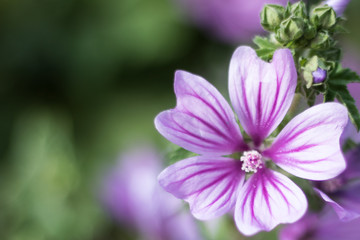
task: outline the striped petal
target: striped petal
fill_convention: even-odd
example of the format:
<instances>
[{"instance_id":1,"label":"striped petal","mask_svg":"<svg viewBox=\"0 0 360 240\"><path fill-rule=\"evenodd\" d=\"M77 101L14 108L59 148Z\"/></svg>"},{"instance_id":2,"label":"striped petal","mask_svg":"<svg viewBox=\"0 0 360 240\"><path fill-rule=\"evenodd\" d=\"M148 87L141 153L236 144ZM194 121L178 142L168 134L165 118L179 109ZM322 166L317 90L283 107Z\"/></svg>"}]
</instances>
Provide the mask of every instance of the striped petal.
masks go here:
<instances>
[{"instance_id":1,"label":"striped petal","mask_svg":"<svg viewBox=\"0 0 360 240\"><path fill-rule=\"evenodd\" d=\"M316 188L313 189L318 193L321 198L331 206L338 216L341 221L350 221L360 217L360 212L352 211L355 210L360 210L359 202L359 198L350 199L344 198L342 199L344 203L341 206L341 202L336 202L333 200L326 194L320 190ZM352 208L354 204L358 208ZM350 207L348 206L346 205L350 205ZM360 189L355 189L358 190Z\"/></svg>"},{"instance_id":2,"label":"striped petal","mask_svg":"<svg viewBox=\"0 0 360 240\"><path fill-rule=\"evenodd\" d=\"M260 231L270 231L281 223L292 223L300 219L307 209L307 201L305 196L301 189L285 176L277 172L268 169L264 169L256 173L251 176L239 192L238 198L235 209L235 221L239 231L248 236L255 234Z\"/></svg>"},{"instance_id":3,"label":"striped petal","mask_svg":"<svg viewBox=\"0 0 360 240\"><path fill-rule=\"evenodd\" d=\"M159 175L158 179L161 186L167 191L171 193L176 197L186 200L190 205L190 209L192 213L196 218L204 220L211 219L222 215L230 210L234 207L238 188L243 185L245 175L241 168L241 162L238 160L220 157L214 158L199 156L183 160L172 165L167 168Z\"/></svg>"},{"instance_id":4,"label":"striped petal","mask_svg":"<svg viewBox=\"0 0 360 240\"><path fill-rule=\"evenodd\" d=\"M297 74L291 52L287 49L280 49L275 52L271 63L265 62L258 58L255 51L249 47L239 47L235 52L231 60L229 71L229 88L230 98L234 108L244 129L252 138L256 146L259 146L262 142L280 123L284 117L290 106L294 96L297 78Z\"/></svg>"},{"instance_id":5,"label":"striped petal","mask_svg":"<svg viewBox=\"0 0 360 240\"><path fill-rule=\"evenodd\" d=\"M345 107L337 103L324 103L313 107L300 114L291 120L280 133L274 141L271 147L263 152L263 155L270 158L279 166L288 172L299 177L312 180L326 180L337 176L345 169L346 163L342 154L339 142L340 137L348 120L347 111Z\"/></svg>"},{"instance_id":6,"label":"striped petal","mask_svg":"<svg viewBox=\"0 0 360 240\"><path fill-rule=\"evenodd\" d=\"M188 150L199 154L224 155L239 151L243 151L247 148L242 138L239 127L235 119L234 113L229 105L217 89L204 79L198 76L182 71L177 71L175 75L175 81L174 86L177 99L177 104L175 109L162 112L155 118L155 125L158 131L166 138L170 141Z\"/></svg>"}]
</instances>

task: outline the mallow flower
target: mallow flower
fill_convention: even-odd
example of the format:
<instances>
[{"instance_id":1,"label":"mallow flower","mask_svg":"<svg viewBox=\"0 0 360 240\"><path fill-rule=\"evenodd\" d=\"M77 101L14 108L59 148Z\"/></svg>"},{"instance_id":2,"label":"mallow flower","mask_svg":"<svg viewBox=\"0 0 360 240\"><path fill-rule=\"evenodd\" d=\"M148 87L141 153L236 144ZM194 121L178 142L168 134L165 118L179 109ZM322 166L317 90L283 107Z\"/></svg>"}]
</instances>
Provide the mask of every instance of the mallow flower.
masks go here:
<instances>
[{"instance_id":1,"label":"mallow flower","mask_svg":"<svg viewBox=\"0 0 360 240\"><path fill-rule=\"evenodd\" d=\"M176 108L160 113L155 119L155 126L160 133L170 141L199 155L179 161L165 169L158 177L161 186L167 191L189 203L192 214L197 218L203 220L215 218L233 210L235 222L239 231L246 235L252 235L262 230L269 231L279 224L296 222L307 210L307 200L302 190L283 173L286 171L298 177L313 180L325 180L337 177L345 168L346 164L340 148L339 138L348 120L346 108L337 103L326 103L317 105L303 112L291 120L270 144L271 138L265 141L280 124L288 110L294 97L297 80L297 73L291 52L287 49L276 50L271 63L267 63L258 58L255 51L249 47L242 46L237 49L231 59L229 71L229 87L230 99L239 122L251 141L242 136L237 120L232 109L218 90L203 78L184 71L176 71L174 87L177 100Z\"/></svg>"},{"instance_id":2,"label":"mallow flower","mask_svg":"<svg viewBox=\"0 0 360 240\"><path fill-rule=\"evenodd\" d=\"M326 181L316 182L315 184L316 188L315 189L317 192L323 199L326 202L331 206L338 216L340 220L345 221L350 221L360 217L360 149L360 145L358 147L352 150L345 155L347 163L347 169L341 174L335 178Z\"/></svg>"},{"instance_id":3,"label":"mallow flower","mask_svg":"<svg viewBox=\"0 0 360 240\"><path fill-rule=\"evenodd\" d=\"M343 222L339 221L337 215L328 208L326 208L317 214L313 213L306 214L303 218L294 224L290 224L286 226L279 231L279 239L282 240L337 240L341 239L350 240L359 240L360 228L359 230L360 219L355 220L347 222Z\"/></svg>"},{"instance_id":4,"label":"mallow flower","mask_svg":"<svg viewBox=\"0 0 360 240\"><path fill-rule=\"evenodd\" d=\"M182 202L163 190L159 185L156 179L162 167L161 158L154 148L150 146L137 146L136 149L131 149L127 152L121 155L117 164L109 171L104 179L101 194L101 199L109 213L124 226L138 232L138 239L155 240L182 240L186 239L193 240L201 240L202 238L197 228L193 217L185 211L182 211Z\"/></svg>"},{"instance_id":5,"label":"mallow flower","mask_svg":"<svg viewBox=\"0 0 360 240\"><path fill-rule=\"evenodd\" d=\"M351 0L328 0L323 3L326 4L333 8L338 16L341 16L344 12L346 8L350 1Z\"/></svg>"}]
</instances>

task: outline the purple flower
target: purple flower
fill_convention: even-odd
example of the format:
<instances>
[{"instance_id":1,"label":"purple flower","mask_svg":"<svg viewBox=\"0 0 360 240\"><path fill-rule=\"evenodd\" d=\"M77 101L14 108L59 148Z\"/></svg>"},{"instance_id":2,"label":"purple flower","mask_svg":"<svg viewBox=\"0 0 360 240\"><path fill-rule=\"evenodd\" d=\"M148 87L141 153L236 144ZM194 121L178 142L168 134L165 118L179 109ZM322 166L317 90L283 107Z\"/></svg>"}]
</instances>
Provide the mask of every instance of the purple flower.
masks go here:
<instances>
[{"instance_id":1,"label":"purple flower","mask_svg":"<svg viewBox=\"0 0 360 240\"><path fill-rule=\"evenodd\" d=\"M350 1L351 0L328 0L323 3L326 4L332 7L335 11L338 16L341 16L345 10Z\"/></svg>"},{"instance_id":2,"label":"purple flower","mask_svg":"<svg viewBox=\"0 0 360 240\"><path fill-rule=\"evenodd\" d=\"M331 212L327 208L317 215L315 214L308 214L304 216L301 220L293 224L288 225L281 229L279 233L279 239L282 240L337 240L341 239L352 240L358 240L359 238L360 231L359 227L360 223L360 219L348 222L340 222L337 216Z\"/></svg>"},{"instance_id":3,"label":"purple flower","mask_svg":"<svg viewBox=\"0 0 360 240\"><path fill-rule=\"evenodd\" d=\"M180 201L164 191L158 184L157 177L161 168L161 163L160 158L152 148L148 147L144 148L137 148L137 151L131 151L121 157L118 164L107 176L104 182L104 186L102 193L102 199L109 212L119 221L123 224L133 228L139 232L143 239L156 240L181 240L185 239L196 240L202 239L199 234L192 216L181 210L182 206Z\"/></svg>"},{"instance_id":4,"label":"purple flower","mask_svg":"<svg viewBox=\"0 0 360 240\"><path fill-rule=\"evenodd\" d=\"M319 182L315 183L316 188L315 189L318 193L335 211L339 217L343 221L349 221L360 217L360 160L359 162L360 154L360 147L357 148L349 152L346 156L347 164L348 168L341 174L337 177L323 182Z\"/></svg>"},{"instance_id":5,"label":"purple flower","mask_svg":"<svg viewBox=\"0 0 360 240\"><path fill-rule=\"evenodd\" d=\"M289 1L287 0L258 0L254 1L240 0L229 0L225 1L221 0L178 0L199 25L215 33L219 37L229 42L250 41L255 35L263 32L260 22L260 13L264 5L270 3L284 5Z\"/></svg>"},{"instance_id":6,"label":"purple flower","mask_svg":"<svg viewBox=\"0 0 360 240\"><path fill-rule=\"evenodd\" d=\"M297 221L307 210L307 202L302 190L283 174L270 168L272 162L293 175L312 180L325 180L335 177L345 169L345 162L340 149L339 138L348 119L346 109L339 103L324 103L311 108L300 114L286 125L270 146L264 141L280 124L291 104L295 91L297 75L290 49L281 49L276 51L270 64L258 58L254 50L248 47L238 47L231 60L229 72L229 89L231 101L240 123L253 142L248 142L243 139L236 119L230 106L222 96L211 84L201 77L182 71L176 71L174 85L177 102L176 108L162 112L155 119L156 128L168 140L188 150L201 155L180 161L170 166L161 173L158 178L162 187L175 196L189 202L191 211L196 218L204 220L217 217L235 208L234 217L238 229L246 235L251 235L263 230L269 231L280 223L289 223ZM242 153L242 157L235 157L235 153Z\"/></svg>"}]
</instances>

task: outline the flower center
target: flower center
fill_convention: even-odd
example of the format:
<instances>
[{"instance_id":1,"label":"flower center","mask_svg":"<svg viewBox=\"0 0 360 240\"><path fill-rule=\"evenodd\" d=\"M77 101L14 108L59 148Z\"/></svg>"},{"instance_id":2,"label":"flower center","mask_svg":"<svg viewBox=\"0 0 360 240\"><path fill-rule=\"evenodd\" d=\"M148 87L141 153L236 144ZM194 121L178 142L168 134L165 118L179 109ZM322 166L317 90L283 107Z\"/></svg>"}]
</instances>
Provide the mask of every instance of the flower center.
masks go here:
<instances>
[{"instance_id":1,"label":"flower center","mask_svg":"<svg viewBox=\"0 0 360 240\"><path fill-rule=\"evenodd\" d=\"M259 169L263 168L263 166L262 155L258 152L254 150L250 151L245 151L239 160L243 162L242 169L243 170L246 172L252 172L256 173L258 170Z\"/></svg>"}]
</instances>

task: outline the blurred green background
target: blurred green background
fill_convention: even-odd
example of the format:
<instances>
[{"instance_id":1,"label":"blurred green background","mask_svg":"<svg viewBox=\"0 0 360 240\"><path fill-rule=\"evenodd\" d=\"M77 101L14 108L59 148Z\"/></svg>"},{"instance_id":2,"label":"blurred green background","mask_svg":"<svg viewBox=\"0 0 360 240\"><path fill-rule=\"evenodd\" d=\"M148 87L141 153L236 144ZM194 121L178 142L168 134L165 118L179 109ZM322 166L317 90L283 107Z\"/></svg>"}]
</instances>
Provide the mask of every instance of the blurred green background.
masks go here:
<instances>
[{"instance_id":1,"label":"blurred green background","mask_svg":"<svg viewBox=\"0 0 360 240\"><path fill-rule=\"evenodd\" d=\"M228 44L219 40L192 24L174 2L167 0L109 0L105 1L87 0L0 0L0 7L0 212L0 239L20 240L25 239L122 239L121 230L103 209L98 196L102 176L108 167L114 164L119 154L140 141L152 141L161 151L166 152L167 141L158 134L152 124L156 114L175 105L175 97L173 91L173 74L176 69L183 69L202 76L214 84L227 97L227 70L231 55L237 44ZM349 52L360 52L359 1L352 1L346 12L348 33L340 41Z\"/></svg>"}]
</instances>

